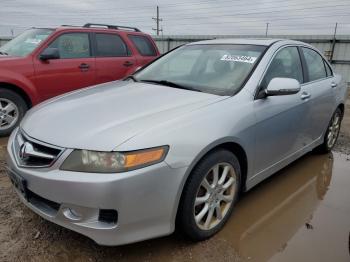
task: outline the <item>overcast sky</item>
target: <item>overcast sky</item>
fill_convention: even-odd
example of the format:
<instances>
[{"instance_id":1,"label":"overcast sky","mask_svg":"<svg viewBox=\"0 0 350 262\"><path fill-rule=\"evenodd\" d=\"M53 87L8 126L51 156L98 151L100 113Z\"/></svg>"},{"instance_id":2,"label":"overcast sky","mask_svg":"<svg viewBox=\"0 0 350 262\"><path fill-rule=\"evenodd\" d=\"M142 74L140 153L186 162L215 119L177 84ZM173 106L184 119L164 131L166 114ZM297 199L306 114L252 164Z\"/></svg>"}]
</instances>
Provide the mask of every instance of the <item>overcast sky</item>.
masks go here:
<instances>
[{"instance_id":1,"label":"overcast sky","mask_svg":"<svg viewBox=\"0 0 350 262\"><path fill-rule=\"evenodd\" d=\"M268 34L333 34L335 22L338 22L338 34L350 34L350 0L248 0L187 0L165 0L161 1L151 0L131 0L127 1L109 0L54 0L0 0L0 36L10 36L13 29L15 35L32 26L42 27L55 26L63 24L81 25L88 22L118 24L139 27L143 32L154 33L151 27L155 28L155 21L151 19L156 15L156 5L160 7L161 26L164 31L164 35L175 34L265 34L266 23L269 23Z\"/></svg>"}]
</instances>

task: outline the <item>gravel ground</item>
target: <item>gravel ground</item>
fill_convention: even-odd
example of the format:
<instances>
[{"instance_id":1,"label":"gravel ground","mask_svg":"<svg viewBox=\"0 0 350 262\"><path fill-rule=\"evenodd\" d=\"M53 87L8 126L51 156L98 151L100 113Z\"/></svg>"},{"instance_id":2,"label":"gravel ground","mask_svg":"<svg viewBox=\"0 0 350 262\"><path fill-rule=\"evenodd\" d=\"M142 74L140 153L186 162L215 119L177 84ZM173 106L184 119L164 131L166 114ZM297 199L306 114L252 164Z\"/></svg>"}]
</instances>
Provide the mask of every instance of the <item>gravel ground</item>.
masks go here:
<instances>
[{"instance_id":1,"label":"gravel ground","mask_svg":"<svg viewBox=\"0 0 350 262\"><path fill-rule=\"evenodd\" d=\"M5 164L4 160L5 152L5 146L0 147L0 261L141 261L181 261L185 260L206 261L212 261L219 256L221 261L238 261L239 259L235 250L225 248L225 243L220 244L220 239L216 237L210 240L197 244L190 243L176 234L166 238L157 239L120 247L102 247L97 245L91 240L74 232L70 231L44 220L32 212L21 204L12 187L5 173ZM350 155L350 101L348 102L341 132L336 146L334 150L340 152Z\"/></svg>"},{"instance_id":2,"label":"gravel ground","mask_svg":"<svg viewBox=\"0 0 350 262\"><path fill-rule=\"evenodd\" d=\"M350 107L350 98L349 98L346 105L344 118L343 118L341 130L337 141L337 144L334 150L337 151L342 152L346 154L350 154Z\"/></svg>"}]
</instances>

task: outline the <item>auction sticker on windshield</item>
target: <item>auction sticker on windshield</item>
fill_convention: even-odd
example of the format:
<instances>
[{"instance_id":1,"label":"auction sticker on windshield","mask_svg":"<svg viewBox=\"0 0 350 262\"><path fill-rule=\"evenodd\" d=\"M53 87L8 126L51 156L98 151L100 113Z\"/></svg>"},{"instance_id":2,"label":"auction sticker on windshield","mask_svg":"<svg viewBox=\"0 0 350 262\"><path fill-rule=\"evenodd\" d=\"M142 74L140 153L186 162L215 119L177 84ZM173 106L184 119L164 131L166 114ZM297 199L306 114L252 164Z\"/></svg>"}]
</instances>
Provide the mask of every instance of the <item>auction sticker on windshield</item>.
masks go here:
<instances>
[{"instance_id":1,"label":"auction sticker on windshield","mask_svg":"<svg viewBox=\"0 0 350 262\"><path fill-rule=\"evenodd\" d=\"M219 60L226 61L233 61L237 62L254 63L256 61L257 57L247 56L231 55L225 55Z\"/></svg>"}]
</instances>

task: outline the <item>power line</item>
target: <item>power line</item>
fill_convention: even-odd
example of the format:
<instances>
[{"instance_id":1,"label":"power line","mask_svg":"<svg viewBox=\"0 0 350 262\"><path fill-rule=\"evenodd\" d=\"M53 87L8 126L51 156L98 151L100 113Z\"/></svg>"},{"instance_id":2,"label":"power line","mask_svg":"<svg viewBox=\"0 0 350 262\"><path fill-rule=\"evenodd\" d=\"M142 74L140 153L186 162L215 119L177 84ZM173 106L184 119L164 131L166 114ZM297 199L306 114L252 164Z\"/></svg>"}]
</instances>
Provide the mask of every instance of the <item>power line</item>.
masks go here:
<instances>
[{"instance_id":1,"label":"power line","mask_svg":"<svg viewBox=\"0 0 350 262\"><path fill-rule=\"evenodd\" d=\"M182 20L186 20L203 19L208 20L208 18L222 18L226 17L229 18L233 18L252 15L257 16L254 18L260 18L261 15L265 14L269 14L280 13L286 10L284 10L262 11L266 9L262 9L257 12L241 12L237 13L233 12L229 13L224 13L216 12L216 15L210 15L213 12L209 13L205 13L204 12L201 14L206 16L181 16L181 14L177 14L175 18L167 18L167 21L176 21L178 25L179 23L177 22L181 19ZM310 9L314 10L316 9L320 11L324 9L324 8L328 8L331 6L327 5L329 6L312 7L302 8L293 9L289 9L288 12L296 11L299 12L303 12ZM349 6L346 4L342 5L332 5L332 7L340 7ZM139 22L144 22L144 20L137 20L133 19L132 23ZM128 17L128 21L125 20L125 22L129 22L132 17ZM243 17L243 19L251 19L251 17ZM303 14L298 13L297 15L301 15L306 16ZM334 14L331 16L335 16L338 14ZM344 9L341 9L337 11L341 11ZM124 20L118 20L121 22ZM210 16L205 15L209 14ZM140 17L136 17L134 18L138 18ZM282 16L285 17L285 15Z\"/></svg>"},{"instance_id":2,"label":"power line","mask_svg":"<svg viewBox=\"0 0 350 262\"><path fill-rule=\"evenodd\" d=\"M318 9L322 9L332 7L344 7L344 6L348 7L349 6L348 2L347 4L339 5L332 5L316 7L306 7L294 9L285 10L281 10L265 11L261 12L261 10L260 10L256 12L237 12L239 13L232 12L228 14L227 13L223 13L216 15L209 16L211 17L209 18L218 17L220 18L225 17L230 17L232 18L233 16L238 17L236 16L256 15L267 14L280 13L284 11L289 11L287 12L296 11L304 11L312 9L313 10ZM193 19L198 19L202 18L204 19L208 19L208 16L201 16L203 17L197 16L192 16L188 17L181 17L182 20ZM204 14L206 13L201 13Z\"/></svg>"},{"instance_id":3,"label":"power line","mask_svg":"<svg viewBox=\"0 0 350 262\"><path fill-rule=\"evenodd\" d=\"M242 12L242 10L237 10L237 6L233 6L236 12L220 12L216 11L215 14L217 15L211 15L214 13L211 11L207 12L195 13L201 15L205 15L209 14L212 17L220 17L227 16L227 17L247 15L252 14L256 15L276 13L298 11L303 11L311 9L314 10L321 11L325 8L332 8L332 10L337 7L349 7L348 2L344 2L346 3L336 5L332 4L325 5L321 6L312 6L304 7L300 8L300 5L295 6L296 8L290 8L293 5L283 6L283 8L288 8L288 9L275 8L267 7L257 9L255 12ZM192 14L183 16L183 15L180 11L171 12L176 15L176 18L172 18L175 20L184 19L189 19L200 18L207 19L207 16L196 16ZM126 17L129 19L133 19L134 22L136 18L144 17L148 17L148 15L141 12L145 15L130 16ZM67 16L71 16L76 17L76 13L74 14L62 14L63 17ZM107 14L102 15L106 16L110 15L114 17L115 13L114 12ZM197 7L195 11L199 10ZM95 13L91 15L97 15ZM163 14L164 17L164 11ZM170 12L167 13L170 14ZM168 19L171 20L171 18Z\"/></svg>"},{"instance_id":4,"label":"power line","mask_svg":"<svg viewBox=\"0 0 350 262\"><path fill-rule=\"evenodd\" d=\"M297 19L302 19L302 23L303 29L328 29L329 25L321 25L318 20L316 25L311 24L312 26L305 28L305 22L313 18L328 17L337 17L339 22L339 17L344 17L348 18L348 11L346 14L340 13L336 13L325 15L318 15L312 16L308 15L304 15L305 11L310 9L319 11L323 11L326 8L332 8L333 11L345 11L349 5L337 2L337 5L332 4L328 1L319 0L317 1L301 3L297 1L289 2L270 1L264 0L262 8L249 9L249 7L260 3L244 3L240 0L221 1L209 0L197 2L184 2L167 4L165 11L162 7L162 17L165 14L175 14L165 20L167 25L171 28L178 27L182 30L190 27L208 25L215 25L228 26L232 24L238 24L237 27L247 30L260 30L266 26L265 34L267 35L271 27L274 30L297 30L293 27L298 23ZM115 19L115 14L119 12L134 12L140 16L128 16L122 18L128 20L119 20L118 23L127 23L140 24L139 28L151 28L159 35L162 29L159 22L163 21L159 16L159 8L157 5L157 17L152 17L158 27L154 30L151 24L147 22L146 18L142 20L136 20L138 18L151 16L142 9L149 7L153 9L154 5L134 6L127 6L122 8L130 8L137 7L137 9L119 11L112 8L106 9L95 9L93 13L89 16L91 20L102 19L96 15L103 10L107 10L110 12L103 14L102 20L107 23L106 17L111 16L111 19ZM63 13L61 17L71 17L63 22L71 24L73 20L80 22L82 18L76 13ZM293 21L293 25L287 25L271 23L278 21ZM28 17L32 18L32 15L22 13L17 21ZM192 12L196 15L188 16L184 9L193 8ZM224 21L209 21L214 18L224 18ZM266 19L266 14L283 13L274 15L270 18ZM275 3L279 6L266 7L267 2L271 4ZM215 8L213 13L213 6L207 6L207 5L220 3ZM198 10L210 10L210 12L198 12ZM241 6L245 6L245 10L240 9L236 9ZM78 10L86 13L91 11L86 10ZM317 4L317 6L310 6L311 3ZM228 3L226 8L222 3ZM294 12L291 18L289 12ZM7 7L1 6L3 11ZM289 8L293 6L303 8ZM343 8L340 10L336 10L333 8ZM233 11L226 10L232 7ZM181 10L174 10L174 8L180 8ZM221 8L225 8L225 10L217 10ZM325 5L319 6L320 2ZM250 12L243 12L247 9ZM199 19L203 19L204 21L198 21ZM347 23L338 23L342 25ZM281 5L287 3L287 5Z\"/></svg>"},{"instance_id":5,"label":"power line","mask_svg":"<svg viewBox=\"0 0 350 262\"><path fill-rule=\"evenodd\" d=\"M100 8L93 11L95 13L99 11L104 11L104 10L113 12L114 14L119 12L123 14L126 12L144 13L144 9L147 8L153 9L155 5L147 5L143 6L124 6L122 12L118 6L118 10L115 10L111 11L111 8L105 8L107 9ZM193 7L194 4L195 6L195 11L202 9L213 9L213 6L198 8L198 6L205 5L213 3L217 4L219 2L215 1L202 1L198 2L187 2L172 4L167 4L166 7L171 9L172 6L183 6L183 8L187 9ZM226 1L219 1L220 5L221 6L217 6L214 8L221 8L226 7L222 5L222 3L242 3L242 1L240 0L230 0ZM232 5L226 6L229 7L233 7L235 8L241 6L245 7L248 6L256 6L256 3L244 3L241 5L236 4ZM278 4L278 7L285 3L274 0L270 1L265 1L263 2L264 6L269 3L273 3ZM306 3L302 0L300 0L304 6L306 4L314 3L318 4L323 2L328 3L330 2L328 1L321 1L323 0L308 2ZM283 7L297 6L301 4L296 2L292 5L290 5L282 6ZM89 10L80 10L81 13L86 12L92 12ZM128 8L132 8L134 10L124 10ZM166 10L165 9L164 13L170 12ZM267 8L269 8L276 7L274 6L270 7ZM134 9L137 8L137 10ZM139 9L142 8L142 10Z\"/></svg>"},{"instance_id":6,"label":"power line","mask_svg":"<svg viewBox=\"0 0 350 262\"><path fill-rule=\"evenodd\" d=\"M215 24L234 24L242 22L262 22L262 19L258 20L254 19L256 20L245 20L227 21L215 22L187 23L178 23L170 25L167 24L167 26L189 25L196 25ZM273 19L269 19L270 22L273 21L293 20L302 18L305 19L317 18L324 17L332 17L337 16L335 17L339 18L339 16L344 16L348 17L348 13L344 13L344 14L321 15L311 16L305 16L301 14L303 16L301 17L288 17Z\"/></svg>"},{"instance_id":7,"label":"power line","mask_svg":"<svg viewBox=\"0 0 350 262\"><path fill-rule=\"evenodd\" d=\"M289 25L277 24L272 24L272 26L273 30L284 31L292 31L299 30L301 26L302 26L304 30L315 30L320 29L332 31L331 30L333 27L330 25L314 24L310 24L307 27L305 23L301 24L303 25ZM237 24L242 22L241 21L237 22L236 20L235 22L231 22L217 23L211 22L195 24L191 23L183 24L181 24L181 29L182 31L187 30L188 27L190 27L192 31L194 26L198 26L203 27L203 25L205 25L220 24L222 29L226 30L227 26L228 26L233 23ZM246 31L250 31L255 30L262 31L264 27L263 23L259 24L253 25L239 25L239 29L243 29ZM18 26L8 25L7 26L1 25L0 27L14 27L18 28ZM178 23L177 25L168 25L170 28L175 26L179 27ZM310 17L304 17L305 19L309 19ZM141 26L145 28L146 25ZM269 28L271 24L272 23L269 23ZM293 18L296 19L300 19L298 18ZM311 17L315 18L315 16ZM197 28L196 31L198 32ZM319 17L321 16L316 16ZM52 26L55 27L57 26ZM297 26L296 28L294 27Z\"/></svg>"},{"instance_id":8,"label":"power line","mask_svg":"<svg viewBox=\"0 0 350 262\"><path fill-rule=\"evenodd\" d=\"M168 24L168 26L191 25L202 25L221 24L244 23L257 22L263 22L262 17L262 19L258 19L244 18L244 17L239 20L228 21L212 22L189 23L184 23ZM291 17L287 17L283 16L283 18L277 18L269 19L269 21L281 21L288 20L286 21L293 20L303 18L303 20L307 19L325 17L331 17L336 16L337 18L340 16L348 16L348 13L344 13L339 14L323 15L308 16L302 15L304 14L298 14L299 16ZM253 26L255 27L257 25L238 25L241 27L249 27ZM136 22L135 20L135 23L141 23L145 26L147 26L150 24L144 24L144 22ZM312 24L313 26L317 26L324 27L325 25L318 24L316 25ZM338 24L349 25L349 23L340 23ZM13 24L8 24L7 27L13 26ZM16 27L26 28L28 27L19 26L19 25ZM303 22L302 25L306 25L308 23ZM282 25L285 26L293 26L291 25ZM43 25L47 27L47 24ZM0 25L1 26L3 27L5 25ZM301 18L300 15L302 16ZM246 20L241 20L244 19ZM279 26L281 25L276 25Z\"/></svg>"},{"instance_id":9,"label":"power line","mask_svg":"<svg viewBox=\"0 0 350 262\"><path fill-rule=\"evenodd\" d=\"M104 16L107 15L115 16L118 12L124 13L130 11L135 12L136 16L128 16L129 19L133 18L148 17L148 16L144 11L136 10L122 10L124 11L113 10L113 8L106 9L111 13L103 13ZM282 6L279 4L277 11L275 6L270 7L258 8L259 12L265 10L270 10L274 12L292 11L297 9L281 9L281 7L288 8L294 6L300 6L300 3L296 3L293 5L286 5ZM237 4L226 6L221 5L215 8L226 8L231 7L237 9L237 7L242 6L246 8L250 6L256 6L256 4L243 3L245 4L239 5ZM312 7L306 7L309 9L322 8L337 7L337 5L330 4L332 5ZM166 9L162 12L167 14L174 13L181 16L181 11L177 11L173 10L168 11ZM315 3L319 5L321 3L329 3L329 1L324 1L321 0L317 1L313 1L304 4L310 5L311 3ZM61 16L72 16L76 17L78 15L74 12L75 13L65 13L59 15ZM200 8L196 7L194 11L212 9L212 7L208 7ZM93 11L92 15L97 15L99 11L104 9L99 9ZM201 14L211 14L214 12L210 11L211 12L201 12ZM264 5L267 3L274 3L277 1L268 1L270 2L264 1ZM342 6L348 6L348 2L346 0ZM233 12L230 12L229 15L236 15L238 13ZM89 11L81 10L80 13L89 12ZM239 9L238 14L242 12ZM232 4L233 1L228 1ZM222 3L227 1L221 1ZM199 6L202 3L198 3ZM22 16L27 14L21 14ZM142 13L144 15L138 15ZM216 12L217 14L221 12ZM305 9L305 5L304 7L303 9ZM154 6L151 7L154 8Z\"/></svg>"},{"instance_id":10,"label":"power line","mask_svg":"<svg viewBox=\"0 0 350 262\"><path fill-rule=\"evenodd\" d=\"M300 13L293 15L296 17L286 17L285 14L282 18L276 17L272 19L267 19L270 21L276 21L291 20L299 18L299 16L301 16L300 18L307 19L315 17L335 17L342 16L345 14L340 14L324 15L306 16L303 14L298 14ZM229 21L222 21L218 23L234 23L253 22L261 22L267 18L261 17L240 17L240 20L234 19L239 15L233 15L229 17L235 20ZM133 20L132 23L135 24L143 23L141 24L148 27L148 23L147 25L144 20ZM118 23L130 23L130 20L126 21L127 20L119 20ZM190 23L178 23L178 18L176 21L176 25L181 25L192 24ZM190 19L198 19L201 17L194 17ZM172 20L167 18L167 22L171 22ZM209 18L214 18L212 17L205 17L207 21L208 19ZM209 24L212 24L216 22L214 22L209 22ZM248 16L248 13L243 14ZM220 15L221 18L225 15ZM79 21L77 19L76 17L74 20ZM182 19L186 21L186 18ZM153 19L156 20L156 18Z\"/></svg>"},{"instance_id":11,"label":"power line","mask_svg":"<svg viewBox=\"0 0 350 262\"><path fill-rule=\"evenodd\" d=\"M230 14L217 12L215 16L211 15L210 17L229 17L247 15L252 14L256 15L267 14L277 12L279 13L285 11L291 12L292 11L304 11L309 9L313 9L313 10L322 8L337 7L341 7L348 6L348 4L344 4L346 5L332 5L313 7L301 8L284 10L278 9L280 10L271 10L271 8L265 9L267 8L262 8L257 12L253 12L243 13L239 10L238 13L232 12L228 13ZM181 14L177 14L176 17L176 21L178 21L180 16L182 20L191 19L207 19L208 17L209 16L204 16L200 17L191 15L190 17L181 17ZM76 17L76 14L62 14L62 16L68 16L73 15L75 20L76 19L80 19L82 18ZM144 20L137 20L133 19L132 23L139 22L144 22ZM200 14L212 14L212 12L209 13L203 12ZM269 10L271 11L262 12L260 12L265 10ZM134 18L129 16L128 15L128 19ZM107 15L109 14L104 14L104 19ZM135 18L140 18L140 16L136 16ZM25 18L25 15L20 16ZM168 21L169 21L173 20L169 18ZM112 15L115 16L114 12ZM126 21L129 22L130 20ZM286 7L288 6L283 6Z\"/></svg>"}]
</instances>

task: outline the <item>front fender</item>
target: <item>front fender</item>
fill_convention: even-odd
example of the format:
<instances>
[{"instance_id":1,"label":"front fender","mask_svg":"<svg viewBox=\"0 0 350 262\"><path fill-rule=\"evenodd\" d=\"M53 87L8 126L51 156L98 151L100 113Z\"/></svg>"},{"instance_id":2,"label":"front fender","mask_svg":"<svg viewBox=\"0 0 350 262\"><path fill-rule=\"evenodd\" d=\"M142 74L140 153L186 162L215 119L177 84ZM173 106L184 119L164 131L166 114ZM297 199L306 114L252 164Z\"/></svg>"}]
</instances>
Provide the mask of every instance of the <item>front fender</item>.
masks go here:
<instances>
[{"instance_id":1,"label":"front fender","mask_svg":"<svg viewBox=\"0 0 350 262\"><path fill-rule=\"evenodd\" d=\"M19 88L25 93L26 93L31 101L32 105L33 105L37 104L40 100L40 98L33 83L30 79L19 73L15 72L11 70L4 69L0 69L0 83L3 83L15 86Z\"/></svg>"},{"instance_id":2,"label":"front fender","mask_svg":"<svg viewBox=\"0 0 350 262\"><path fill-rule=\"evenodd\" d=\"M185 185L192 171L202 158L211 151L217 147L223 144L229 143L233 143L238 145L244 148L238 141L240 141L240 140L234 137L225 137L217 140L211 143L201 150L192 161L189 166L188 166L179 186L173 209L173 213L172 216L173 220L172 222L175 226L177 214L179 207L183 190L184 190ZM248 160L248 167L250 163Z\"/></svg>"}]
</instances>

